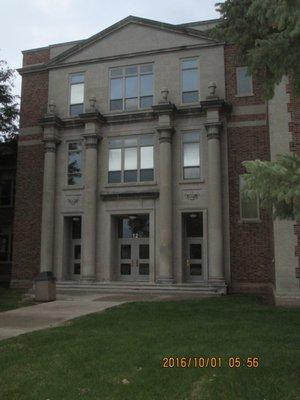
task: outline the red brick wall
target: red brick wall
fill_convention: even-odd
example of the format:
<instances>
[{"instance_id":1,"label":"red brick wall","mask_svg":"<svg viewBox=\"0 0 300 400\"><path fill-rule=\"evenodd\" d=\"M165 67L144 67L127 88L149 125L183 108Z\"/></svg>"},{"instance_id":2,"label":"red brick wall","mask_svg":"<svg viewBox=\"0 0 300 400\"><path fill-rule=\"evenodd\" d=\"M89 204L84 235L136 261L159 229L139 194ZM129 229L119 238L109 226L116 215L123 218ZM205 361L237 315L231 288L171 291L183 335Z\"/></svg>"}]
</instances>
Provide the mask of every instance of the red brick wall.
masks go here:
<instances>
[{"instance_id":1,"label":"red brick wall","mask_svg":"<svg viewBox=\"0 0 300 400\"><path fill-rule=\"evenodd\" d=\"M240 222L240 213L239 175L245 173L242 161L257 159L270 160L270 150L268 126L265 126L237 126L228 128L228 152L229 188L230 234L231 286L237 290L247 284L253 287L265 284L274 283L274 273L273 256L274 252L273 235L273 226L271 214L265 210L261 210L261 222ZM225 55L226 100L233 105L233 110L235 106L261 105L265 104L262 93L263 74L253 77L253 86L254 96L236 97L236 67L242 65L237 58L234 46L225 46ZM263 121L267 119L267 114L233 115L229 122Z\"/></svg>"},{"instance_id":2,"label":"red brick wall","mask_svg":"<svg viewBox=\"0 0 300 400\"><path fill-rule=\"evenodd\" d=\"M50 52L49 48L45 48L37 51L35 50L31 51L27 51L23 53L23 66L27 66L33 64L43 63L48 61L50 57Z\"/></svg>"},{"instance_id":3,"label":"red brick wall","mask_svg":"<svg viewBox=\"0 0 300 400\"><path fill-rule=\"evenodd\" d=\"M24 75L22 81L22 94L20 116L20 128L26 128L26 135L21 133L19 140L17 167L15 209L14 232L14 245L12 275L12 280L24 280L30 282L35 275L39 272L40 255L41 218L42 204L43 168L43 163L44 155L42 142L30 144L31 140L40 140L42 136L34 131L30 136L30 129L39 125L39 122L47 110L48 94L48 72L32 72ZM45 61L49 58L49 51L41 50L42 52L24 53L24 64L35 63Z\"/></svg>"},{"instance_id":4,"label":"red brick wall","mask_svg":"<svg viewBox=\"0 0 300 400\"><path fill-rule=\"evenodd\" d=\"M291 133L292 139L290 143L290 148L292 152L300 156L300 98L296 98L293 92L291 84L287 84L287 91L290 95L290 102L288 106L288 110L291 114L291 121L289 124L289 132ZM294 231L297 238L297 244L295 250L295 255L298 256L298 265L300 269L300 222L294 226Z\"/></svg>"}]
</instances>

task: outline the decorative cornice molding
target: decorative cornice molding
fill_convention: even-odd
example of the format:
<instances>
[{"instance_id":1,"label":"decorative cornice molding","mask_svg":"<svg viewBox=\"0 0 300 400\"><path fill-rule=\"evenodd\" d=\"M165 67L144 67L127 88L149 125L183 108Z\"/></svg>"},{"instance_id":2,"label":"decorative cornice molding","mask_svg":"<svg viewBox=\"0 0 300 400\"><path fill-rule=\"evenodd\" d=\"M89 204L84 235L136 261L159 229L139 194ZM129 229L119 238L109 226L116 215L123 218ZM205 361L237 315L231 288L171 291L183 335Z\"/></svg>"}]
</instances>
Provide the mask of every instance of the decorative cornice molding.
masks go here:
<instances>
[{"instance_id":1,"label":"decorative cornice molding","mask_svg":"<svg viewBox=\"0 0 300 400\"><path fill-rule=\"evenodd\" d=\"M135 199L133 198L140 199L155 199L159 197L159 191L157 190L153 190L149 191L140 191L112 192L101 192L100 195L101 199L105 201L113 200L128 199Z\"/></svg>"}]
</instances>

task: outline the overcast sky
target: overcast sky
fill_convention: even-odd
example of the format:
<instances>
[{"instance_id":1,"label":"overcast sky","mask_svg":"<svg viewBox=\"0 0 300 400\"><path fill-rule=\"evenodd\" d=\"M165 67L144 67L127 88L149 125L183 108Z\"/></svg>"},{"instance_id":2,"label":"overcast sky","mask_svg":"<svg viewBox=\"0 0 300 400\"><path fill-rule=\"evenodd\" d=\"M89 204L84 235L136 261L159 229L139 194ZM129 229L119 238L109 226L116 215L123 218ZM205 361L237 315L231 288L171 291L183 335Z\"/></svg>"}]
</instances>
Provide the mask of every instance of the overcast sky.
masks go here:
<instances>
[{"instance_id":1,"label":"overcast sky","mask_svg":"<svg viewBox=\"0 0 300 400\"><path fill-rule=\"evenodd\" d=\"M0 0L0 59L5 59L13 69L21 66L22 60L21 50L46 46L51 44L87 38L126 17L132 15L175 24L218 18L219 14L215 10L215 3L219 0L88 0ZM15 91L18 95L20 91L20 77L16 74Z\"/></svg>"}]
</instances>

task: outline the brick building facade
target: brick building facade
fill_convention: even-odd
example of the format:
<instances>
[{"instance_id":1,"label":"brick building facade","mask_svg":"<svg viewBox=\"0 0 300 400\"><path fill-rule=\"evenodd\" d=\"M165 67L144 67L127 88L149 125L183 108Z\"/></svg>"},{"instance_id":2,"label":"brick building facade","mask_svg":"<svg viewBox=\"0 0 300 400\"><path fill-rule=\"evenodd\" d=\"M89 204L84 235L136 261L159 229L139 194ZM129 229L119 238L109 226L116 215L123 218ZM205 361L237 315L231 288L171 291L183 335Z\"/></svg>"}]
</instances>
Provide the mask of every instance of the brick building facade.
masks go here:
<instances>
[{"instance_id":1,"label":"brick building facade","mask_svg":"<svg viewBox=\"0 0 300 400\"><path fill-rule=\"evenodd\" d=\"M299 281L294 271L299 255L299 241L287 264L282 253L276 258L278 242L270 212L242 201L240 193L244 161L256 159L270 160L285 147L278 144L278 134L272 124L272 118L278 107L289 122L291 150L299 153L299 105L285 86L286 109L281 106L282 84L273 103L269 104L262 97L262 76L248 77L239 63L233 46L211 40L204 32L218 21L208 21L177 26L133 17L129 17L86 40L49 46L44 48L24 51L24 63L20 71L22 78L21 124L18 152L12 285L29 286L39 271L52 270L57 277L60 285L75 283L131 282L135 285L186 287L225 293L228 288L233 291L265 291L273 293L278 303L299 301ZM278 279L284 275L284 267L294 270L277 297ZM79 169L70 173L74 154L81 159ZM72 235L80 219L80 240ZM277 263L279 271L283 264L282 276L276 273ZM70 175L80 183L74 185ZM126 147L133 140L136 144Z\"/></svg>"}]
</instances>

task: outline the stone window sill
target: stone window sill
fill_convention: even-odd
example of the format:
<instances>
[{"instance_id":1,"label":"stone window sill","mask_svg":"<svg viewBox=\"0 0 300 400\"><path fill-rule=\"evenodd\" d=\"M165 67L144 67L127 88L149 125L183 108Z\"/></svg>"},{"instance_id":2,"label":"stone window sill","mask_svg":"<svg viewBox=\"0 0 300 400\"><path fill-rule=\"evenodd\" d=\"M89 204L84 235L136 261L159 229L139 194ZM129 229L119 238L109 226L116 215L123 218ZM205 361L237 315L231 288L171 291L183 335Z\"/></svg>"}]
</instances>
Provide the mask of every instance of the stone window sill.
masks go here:
<instances>
[{"instance_id":1,"label":"stone window sill","mask_svg":"<svg viewBox=\"0 0 300 400\"><path fill-rule=\"evenodd\" d=\"M148 182L137 182L119 183L115 183L107 184L103 187L108 188L123 188L132 187L149 186L157 186L157 182L155 181L150 181Z\"/></svg>"},{"instance_id":2,"label":"stone window sill","mask_svg":"<svg viewBox=\"0 0 300 400\"><path fill-rule=\"evenodd\" d=\"M75 190L82 190L84 189L84 185L78 185L80 186L75 185L73 186L64 186L62 190L66 191Z\"/></svg>"},{"instance_id":3,"label":"stone window sill","mask_svg":"<svg viewBox=\"0 0 300 400\"><path fill-rule=\"evenodd\" d=\"M251 224L256 223L260 223L262 222L261 219L241 219L237 222L240 224L250 223Z\"/></svg>"},{"instance_id":4,"label":"stone window sill","mask_svg":"<svg viewBox=\"0 0 300 400\"><path fill-rule=\"evenodd\" d=\"M195 184L204 183L205 181L205 179L204 178L200 178L198 179L182 179L177 183L180 184Z\"/></svg>"},{"instance_id":5,"label":"stone window sill","mask_svg":"<svg viewBox=\"0 0 300 400\"><path fill-rule=\"evenodd\" d=\"M234 96L238 98L243 97L249 97L254 96L254 93L248 93L244 94L237 94Z\"/></svg>"}]
</instances>

